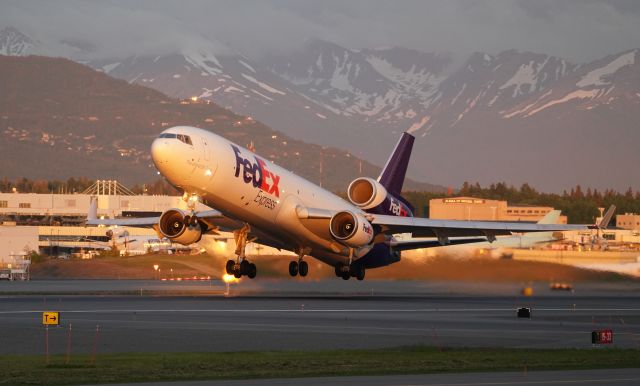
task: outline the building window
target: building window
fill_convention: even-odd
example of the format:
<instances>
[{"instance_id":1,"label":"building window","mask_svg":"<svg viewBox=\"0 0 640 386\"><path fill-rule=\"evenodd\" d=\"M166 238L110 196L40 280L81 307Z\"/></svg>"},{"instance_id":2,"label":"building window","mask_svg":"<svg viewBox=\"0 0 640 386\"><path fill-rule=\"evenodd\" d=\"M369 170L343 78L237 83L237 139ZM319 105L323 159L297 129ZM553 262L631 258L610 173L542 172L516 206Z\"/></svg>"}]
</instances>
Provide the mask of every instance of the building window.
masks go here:
<instances>
[{"instance_id":1,"label":"building window","mask_svg":"<svg viewBox=\"0 0 640 386\"><path fill-rule=\"evenodd\" d=\"M31 208L31 203L19 203L19 208Z\"/></svg>"},{"instance_id":2,"label":"building window","mask_svg":"<svg viewBox=\"0 0 640 386\"><path fill-rule=\"evenodd\" d=\"M0 208L7 208L8 206L8 201L3 200L1 201L0 202Z\"/></svg>"},{"instance_id":3,"label":"building window","mask_svg":"<svg viewBox=\"0 0 640 386\"><path fill-rule=\"evenodd\" d=\"M76 200L65 200L67 208L68 207L75 207L76 205Z\"/></svg>"},{"instance_id":4,"label":"building window","mask_svg":"<svg viewBox=\"0 0 640 386\"><path fill-rule=\"evenodd\" d=\"M128 200L121 200L121 205L119 206L124 207L129 207L129 205L130 205Z\"/></svg>"}]
</instances>

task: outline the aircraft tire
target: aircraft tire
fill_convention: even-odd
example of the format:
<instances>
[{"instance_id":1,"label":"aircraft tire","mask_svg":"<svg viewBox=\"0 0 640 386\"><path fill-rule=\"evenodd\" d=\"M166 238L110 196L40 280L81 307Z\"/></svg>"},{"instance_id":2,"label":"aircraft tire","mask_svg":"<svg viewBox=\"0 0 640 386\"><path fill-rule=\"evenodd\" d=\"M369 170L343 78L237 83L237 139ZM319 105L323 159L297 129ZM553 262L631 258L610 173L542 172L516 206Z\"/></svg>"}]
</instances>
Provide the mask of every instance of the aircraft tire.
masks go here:
<instances>
[{"instance_id":1,"label":"aircraft tire","mask_svg":"<svg viewBox=\"0 0 640 386\"><path fill-rule=\"evenodd\" d=\"M235 263L233 260L228 260L226 263L226 273L230 275L232 275L234 274L234 270L233 270Z\"/></svg>"},{"instance_id":2,"label":"aircraft tire","mask_svg":"<svg viewBox=\"0 0 640 386\"><path fill-rule=\"evenodd\" d=\"M298 275L298 263L295 261L291 261L289 265L289 272L290 276L294 277Z\"/></svg>"},{"instance_id":3,"label":"aircraft tire","mask_svg":"<svg viewBox=\"0 0 640 386\"><path fill-rule=\"evenodd\" d=\"M364 280L365 276L365 269L364 267L360 267L360 269L357 273L355 277L360 281Z\"/></svg>"},{"instance_id":4,"label":"aircraft tire","mask_svg":"<svg viewBox=\"0 0 640 386\"><path fill-rule=\"evenodd\" d=\"M342 269L343 265L339 263L334 267L335 269L335 273L336 277L341 277L342 275Z\"/></svg>"},{"instance_id":5,"label":"aircraft tire","mask_svg":"<svg viewBox=\"0 0 640 386\"><path fill-rule=\"evenodd\" d=\"M255 264L254 263L250 263L249 266L247 276L251 279L255 278L257 274L257 268Z\"/></svg>"},{"instance_id":6,"label":"aircraft tire","mask_svg":"<svg viewBox=\"0 0 640 386\"><path fill-rule=\"evenodd\" d=\"M349 273L350 272L345 272L341 274L342 279L345 280L349 280L351 276Z\"/></svg>"},{"instance_id":7,"label":"aircraft tire","mask_svg":"<svg viewBox=\"0 0 640 386\"><path fill-rule=\"evenodd\" d=\"M240 271L241 275L248 275L250 267L251 262L250 264L247 260L243 260L240 265Z\"/></svg>"},{"instance_id":8,"label":"aircraft tire","mask_svg":"<svg viewBox=\"0 0 640 386\"><path fill-rule=\"evenodd\" d=\"M298 272L300 276L305 277L307 276L308 272L308 263L305 261L301 261L298 265Z\"/></svg>"},{"instance_id":9,"label":"aircraft tire","mask_svg":"<svg viewBox=\"0 0 640 386\"><path fill-rule=\"evenodd\" d=\"M240 269L237 269L236 271L235 269L233 274L236 279L240 279L242 275L240 271Z\"/></svg>"}]
</instances>

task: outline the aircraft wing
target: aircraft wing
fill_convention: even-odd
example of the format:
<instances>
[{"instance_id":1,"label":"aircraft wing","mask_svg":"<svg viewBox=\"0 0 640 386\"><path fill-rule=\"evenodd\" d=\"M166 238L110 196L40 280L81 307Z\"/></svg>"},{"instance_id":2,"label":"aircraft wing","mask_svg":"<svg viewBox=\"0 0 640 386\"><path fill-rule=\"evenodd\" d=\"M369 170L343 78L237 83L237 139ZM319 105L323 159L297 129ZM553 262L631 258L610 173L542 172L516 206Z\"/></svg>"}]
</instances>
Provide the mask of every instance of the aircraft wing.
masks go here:
<instances>
[{"instance_id":1,"label":"aircraft wing","mask_svg":"<svg viewBox=\"0 0 640 386\"><path fill-rule=\"evenodd\" d=\"M589 229L589 226L581 225L543 224L515 222L471 221L449 220L443 220L409 217L402 217L383 215L374 215L371 224L379 226L384 233L392 234L403 233L411 233L413 237L435 237L441 239L447 239L451 237L480 237L484 236L491 241L495 236L506 235L510 235L513 233L536 232L545 232L579 230Z\"/></svg>"}]
</instances>

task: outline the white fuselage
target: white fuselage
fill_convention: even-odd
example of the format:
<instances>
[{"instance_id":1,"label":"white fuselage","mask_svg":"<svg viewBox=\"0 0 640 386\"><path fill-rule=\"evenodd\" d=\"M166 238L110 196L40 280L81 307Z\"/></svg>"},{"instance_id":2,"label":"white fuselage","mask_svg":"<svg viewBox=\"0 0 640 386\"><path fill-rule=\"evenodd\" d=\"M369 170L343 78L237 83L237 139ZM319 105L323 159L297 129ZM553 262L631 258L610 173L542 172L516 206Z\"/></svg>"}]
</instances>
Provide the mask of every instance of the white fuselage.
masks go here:
<instances>
[{"instance_id":1,"label":"white fuselage","mask_svg":"<svg viewBox=\"0 0 640 386\"><path fill-rule=\"evenodd\" d=\"M309 254L328 263L348 260L348 249L334 241L327 230L327 237L321 237L300 225L297 212L299 207L324 209L334 211L348 210L359 214L360 209L334 194L226 139L208 131L192 127L180 126L165 130L152 144L152 157L157 168L168 181L186 192L199 195L228 217L241 221L281 242L288 250L307 249Z\"/></svg>"}]
</instances>

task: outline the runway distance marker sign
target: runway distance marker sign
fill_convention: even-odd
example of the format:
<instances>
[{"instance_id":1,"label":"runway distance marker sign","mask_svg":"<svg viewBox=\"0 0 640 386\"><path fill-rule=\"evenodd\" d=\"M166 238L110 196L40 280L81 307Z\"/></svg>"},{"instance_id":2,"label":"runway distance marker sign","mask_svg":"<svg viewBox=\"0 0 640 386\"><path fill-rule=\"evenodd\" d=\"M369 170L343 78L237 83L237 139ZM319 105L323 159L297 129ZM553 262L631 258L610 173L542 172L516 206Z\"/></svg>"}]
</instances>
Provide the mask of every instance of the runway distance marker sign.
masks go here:
<instances>
[{"instance_id":1,"label":"runway distance marker sign","mask_svg":"<svg viewBox=\"0 0 640 386\"><path fill-rule=\"evenodd\" d=\"M613 340L613 331L610 329L607 329L603 330L597 330L592 332L592 344L611 344Z\"/></svg>"},{"instance_id":2,"label":"runway distance marker sign","mask_svg":"<svg viewBox=\"0 0 640 386\"><path fill-rule=\"evenodd\" d=\"M42 324L45 325L59 325L60 321L60 319L59 312L51 311L47 311L42 313Z\"/></svg>"}]
</instances>

